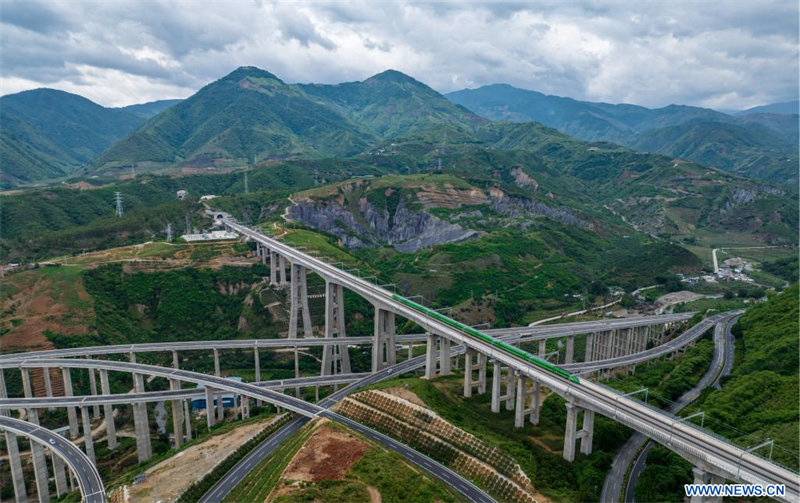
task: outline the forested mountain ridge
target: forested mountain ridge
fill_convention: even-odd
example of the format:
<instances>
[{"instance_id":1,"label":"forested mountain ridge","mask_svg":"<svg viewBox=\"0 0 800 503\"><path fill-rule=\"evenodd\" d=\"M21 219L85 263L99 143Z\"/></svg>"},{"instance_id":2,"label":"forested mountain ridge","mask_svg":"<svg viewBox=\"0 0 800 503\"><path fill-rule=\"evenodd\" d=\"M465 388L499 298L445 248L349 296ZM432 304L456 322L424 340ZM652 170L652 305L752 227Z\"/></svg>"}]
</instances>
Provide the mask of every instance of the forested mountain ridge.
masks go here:
<instances>
[{"instance_id":1,"label":"forested mountain ridge","mask_svg":"<svg viewBox=\"0 0 800 503\"><path fill-rule=\"evenodd\" d=\"M774 110L792 110L791 106L771 107L759 107L735 116L704 108L674 105L656 109L626 104L592 103L520 89L504 84L496 84L472 90L464 90L446 94L449 99L491 120L507 120L515 122L539 122L580 139L609 141L647 152L659 153L689 160L756 178L796 186L798 158L798 116L765 113Z\"/></svg>"},{"instance_id":2,"label":"forested mountain ridge","mask_svg":"<svg viewBox=\"0 0 800 503\"><path fill-rule=\"evenodd\" d=\"M143 118L127 110L106 108L78 95L52 89L37 89L0 97L0 157L2 161L2 185L11 185L70 175L101 153L115 141L125 136L143 122Z\"/></svg>"}]
</instances>

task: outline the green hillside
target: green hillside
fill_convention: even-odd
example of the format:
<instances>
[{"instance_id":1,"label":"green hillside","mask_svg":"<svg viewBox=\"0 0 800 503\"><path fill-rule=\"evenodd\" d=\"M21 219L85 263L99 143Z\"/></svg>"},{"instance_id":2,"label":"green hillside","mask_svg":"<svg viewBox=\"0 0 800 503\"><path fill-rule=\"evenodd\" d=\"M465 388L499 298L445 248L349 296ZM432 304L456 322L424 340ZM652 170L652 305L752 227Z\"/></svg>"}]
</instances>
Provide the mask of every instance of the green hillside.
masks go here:
<instances>
[{"instance_id":1,"label":"green hillside","mask_svg":"<svg viewBox=\"0 0 800 503\"><path fill-rule=\"evenodd\" d=\"M253 67L242 67L223 78L206 86L191 97L169 108L151 119L128 137L113 146L93 163L96 168L104 169L143 163L179 164L197 167L214 166L218 160L232 160L243 166L267 159L276 159L294 156L315 157L345 156L355 154L367 148L371 137L356 125L327 107L310 100L300 88L286 84L270 73Z\"/></svg>"},{"instance_id":2,"label":"green hillside","mask_svg":"<svg viewBox=\"0 0 800 503\"><path fill-rule=\"evenodd\" d=\"M0 97L0 121L2 128L0 135L0 157L2 161L2 183L6 186L64 176L72 173L97 156L115 141L123 137L142 123L143 119L135 114L124 110L104 108L80 96L52 89L38 89Z\"/></svg>"},{"instance_id":3,"label":"green hillside","mask_svg":"<svg viewBox=\"0 0 800 503\"><path fill-rule=\"evenodd\" d=\"M424 84L400 72L388 70L363 81L333 85L305 85L301 88L308 94L332 104L339 111L384 139L414 134L444 127L456 130L472 131L476 127L487 122L466 109L450 102L440 94Z\"/></svg>"},{"instance_id":4,"label":"green hillside","mask_svg":"<svg viewBox=\"0 0 800 503\"><path fill-rule=\"evenodd\" d=\"M489 119L517 122L535 121L554 128L571 136L590 141L609 141L647 152L659 153L692 161L751 177L781 183L793 188L797 185L798 143L798 116L767 113L761 110L735 117L712 110L696 107L673 105L657 109L625 104L590 103L516 88L503 84L496 84L472 90L464 90L447 94L449 99Z\"/></svg>"}]
</instances>

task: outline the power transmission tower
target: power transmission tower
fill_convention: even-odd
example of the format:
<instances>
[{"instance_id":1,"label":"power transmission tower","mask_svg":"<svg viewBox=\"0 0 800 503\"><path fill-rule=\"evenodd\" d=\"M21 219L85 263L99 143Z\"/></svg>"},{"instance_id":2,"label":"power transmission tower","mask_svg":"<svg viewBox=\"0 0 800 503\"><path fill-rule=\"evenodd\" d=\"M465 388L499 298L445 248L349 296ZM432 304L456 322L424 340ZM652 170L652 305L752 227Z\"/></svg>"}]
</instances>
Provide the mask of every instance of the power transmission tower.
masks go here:
<instances>
[{"instance_id":1,"label":"power transmission tower","mask_svg":"<svg viewBox=\"0 0 800 503\"><path fill-rule=\"evenodd\" d=\"M118 218L121 218L123 215L123 200L122 193L118 191L114 192L116 207L116 211L115 213Z\"/></svg>"},{"instance_id":2,"label":"power transmission tower","mask_svg":"<svg viewBox=\"0 0 800 503\"><path fill-rule=\"evenodd\" d=\"M244 193L247 194L249 193L248 174L248 173L246 170L244 173Z\"/></svg>"},{"instance_id":3,"label":"power transmission tower","mask_svg":"<svg viewBox=\"0 0 800 503\"><path fill-rule=\"evenodd\" d=\"M166 227L166 238L167 242L171 242L172 240L172 228L170 223L168 223Z\"/></svg>"}]
</instances>

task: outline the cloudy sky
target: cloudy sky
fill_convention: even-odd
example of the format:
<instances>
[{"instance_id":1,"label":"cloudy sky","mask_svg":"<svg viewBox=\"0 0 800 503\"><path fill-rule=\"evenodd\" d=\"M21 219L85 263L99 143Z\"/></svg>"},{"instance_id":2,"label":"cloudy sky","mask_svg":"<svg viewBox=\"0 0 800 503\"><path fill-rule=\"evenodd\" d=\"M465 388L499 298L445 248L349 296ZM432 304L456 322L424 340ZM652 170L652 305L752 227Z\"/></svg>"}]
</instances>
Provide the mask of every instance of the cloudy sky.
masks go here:
<instances>
[{"instance_id":1,"label":"cloudy sky","mask_svg":"<svg viewBox=\"0 0 800 503\"><path fill-rule=\"evenodd\" d=\"M270 2L265 0L191 1L169 0L62 1L0 0L0 93L5 94L38 87L51 87L77 93L109 107L167 98L185 97L242 65L253 65L270 71L288 82L336 82L361 80L389 68L400 70L443 92L502 82L547 93L587 100L635 103L653 107L677 102L730 110L798 98L798 1L729 1L672 0L497 2Z\"/></svg>"}]
</instances>

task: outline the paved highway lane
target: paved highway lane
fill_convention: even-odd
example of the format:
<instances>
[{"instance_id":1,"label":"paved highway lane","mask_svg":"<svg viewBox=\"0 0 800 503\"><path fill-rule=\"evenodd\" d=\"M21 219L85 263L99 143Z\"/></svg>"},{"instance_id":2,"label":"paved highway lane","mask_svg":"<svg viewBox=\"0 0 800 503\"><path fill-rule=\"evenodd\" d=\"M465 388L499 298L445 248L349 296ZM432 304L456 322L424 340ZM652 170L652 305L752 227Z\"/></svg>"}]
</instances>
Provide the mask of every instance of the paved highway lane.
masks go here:
<instances>
[{"instance_id":1,"label":"paved highway lane","mask_svg":"<svg viewBox=\"0 0 800 503\"><path fill-rule=\"evenodd\" d=\"M75 444L58 434L29 422L5 416L0 416L0 430L5 430L28 438L32 441L36 442L49 449L57 456L63 460L77 477L83 500L88 503L102 503L106 501L104 485L96 468L89 459Z\"/></svg>"}]
</instances>

